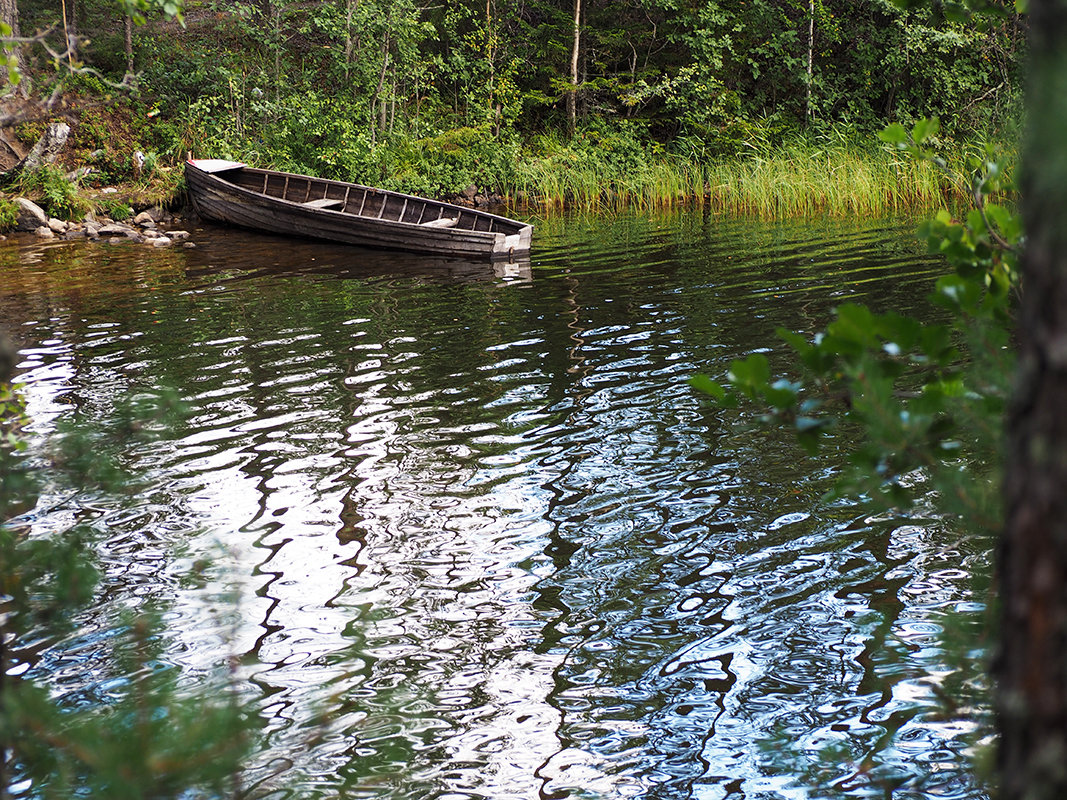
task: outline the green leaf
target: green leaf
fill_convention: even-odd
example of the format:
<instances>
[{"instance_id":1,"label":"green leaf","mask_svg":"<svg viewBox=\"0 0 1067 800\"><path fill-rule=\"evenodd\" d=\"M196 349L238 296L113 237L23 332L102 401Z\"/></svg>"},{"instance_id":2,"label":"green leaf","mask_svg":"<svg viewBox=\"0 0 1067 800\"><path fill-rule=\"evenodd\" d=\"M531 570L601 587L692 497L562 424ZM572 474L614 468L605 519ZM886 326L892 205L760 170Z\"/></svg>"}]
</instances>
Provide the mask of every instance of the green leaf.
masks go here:
<instances>
[{"instance_id":1,"label":"green leaf","mask_svg":"<svg viewBox=\"0 0 1067 800\"><path fill-rule=\"evenodd\" d=\"M732 360L728 375L728 380L741 386L755 387L768 384L770 377L770 367L766 356L761 353L753 353L743 360Z\"/></svg>"},{"instance_id":2,"label":"green leaf","mask_svg":"<svg viewBox=\"0 0 1067 800\"><path fill-rule=\"evenodd\" d=\"M706 375L699 374L690 378L689 383L695 389L709 396L717 401L722 401L726 396L726 390L719 384L713 381Z\"/></svg>"},{"instance_id":3,"label":"green leaf","mask_svg":"<svg viewBox=\"0 0 1067 800\"><path fill-rule=\"evenodd\" d=\"M967 279L958 275L948 275L940 277L935 285L935 299L941 305L955 311L974 313L981 299L981 288L976 281Z\"/></svg>"},{"instance_id":4,"label":"green leaf","mask_svg":"<svg viewBox=\"0 0 1067 800\"><path fill-rule=\"evenodd\" d=\"M768 403L778 411L787 411L792 409L796 404L798 396L799 387L797 384L781 379L764 389L764 395Z\"/></svg>"},{"instance_id":5,"label":"green leaf","mask_svg":"<svg viewBox=\"0 0 1067 800\"><path fill-rule=\"evenodd\" d=\"M915 123L912 130L912 138L916 144L922 144L937 134L939 130L939 120L935 117L922 119Z\"/></svg>"},{"instance_id":6,"label":"green leaf","mask_svg":"<svg viewBox=\"0 0 1067 800\"><path fill-rule=\"evenodd\" d=\"M827 327L829 331L837 339L856 348L861 348L872 346L876 343L874 332L876 324L874 316L867 306L853 303L846 303L836 309L837 319Z\"/></svg>"},{"instance_id":7,"label":"green leaf","mask_svg":"<svg viewBox=\"0 0 1067 800\"><path fill-rule=\"evenodd\" d=\"M899 123L892 123L877 134L882 141L888 144L903 148L908 146L909 142L908 134L904 127Z\"/></svg>"},{"instance_id":8,"label":"green leaf","mask_svg":"<svg viewBox=\"0 0 1067 800\"><path fill-rule=\"evenodd\" d=\"M776 328L776 334L791 347L803 358L813 350L813 347L804 336L800 334L782 327Z\"/></svg>"}]
</instances>

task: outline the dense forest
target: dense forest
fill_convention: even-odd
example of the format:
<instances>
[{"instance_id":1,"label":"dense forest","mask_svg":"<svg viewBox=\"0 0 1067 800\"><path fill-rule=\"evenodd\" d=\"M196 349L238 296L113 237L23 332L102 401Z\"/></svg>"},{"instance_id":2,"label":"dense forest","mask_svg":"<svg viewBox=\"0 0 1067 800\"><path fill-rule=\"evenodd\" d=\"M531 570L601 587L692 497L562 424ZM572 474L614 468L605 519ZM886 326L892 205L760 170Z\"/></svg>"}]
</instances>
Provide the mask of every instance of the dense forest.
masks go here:
<instances>
[{"instance_id":1,"label":"dense forest","mask_svg":"<svg viewBox=\"0 0 1067 800\"><path fill-rule=\"evenodd\" d=\"M97 162L99 176L122 178L132 149L171 163L186 154L236 157L282 168L436 195L459 192L472 183L504 193L567 197L602 194L605 189L637 195L650 191L662 197L692 193L727 182L707 165L770 158L785 152L787 162L856 146L871 149L872 133L890 122L938 116L945 139L1013 139L1018 111L1026 21L1007 3L998 16L973 19L940 3L904 10L886 0L777 0L757 3L740 0L443 0L360 0L188 2L180 14L178 4L156 0L131 4L125 17L111 0L23 1L17 5L23 34L49 30L78 44L56 71L41 47L27 61L39 77L36 92L48 92L54 75L66 76L68 112L77 118L74 158ZM20 138L31 145L42 123L24 125ZM111 86L136 73L132 92ZM115 130L116 99L127 115ZM667 173L650 171L653 164L671 165Z\"/></svg>"}]
</instances>

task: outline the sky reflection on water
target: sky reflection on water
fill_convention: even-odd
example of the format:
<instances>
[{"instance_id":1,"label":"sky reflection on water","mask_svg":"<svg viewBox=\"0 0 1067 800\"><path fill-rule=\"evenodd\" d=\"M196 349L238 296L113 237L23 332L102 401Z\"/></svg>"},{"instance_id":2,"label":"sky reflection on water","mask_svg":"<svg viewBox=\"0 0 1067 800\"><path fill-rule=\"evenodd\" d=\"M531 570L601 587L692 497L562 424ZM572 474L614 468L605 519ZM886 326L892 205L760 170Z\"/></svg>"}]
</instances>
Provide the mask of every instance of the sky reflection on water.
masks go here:
<instances>
[{"instance_id":1,"label":"sky reflection on water","mask_svg":"<svg viewBox=\"0 0 1067 800\"><path fill-rule=\"evenodd\" d=\"M737 414L708 409L685 382L697 370L719 374L731 358L776 346L776 325L813 332L846 297L904 309L917 306L937 267L919 255L907 223L756 224L691 214L541 221L530 266L512 274L213 230L199 231L200 249L162 254L135 249L7 251L0 309L24 341L22 369L36 431L45 432L76 409L104 421L126 394L177 388L191 413L173 434L121 454L144 486L136 496L91 496L56 484L20 522L43 533L87 520L102 542L108 586L82 628L106 634L119 608L155 596L168 604L174 639L168 657L194 676L235 656L247 695L265 723L264 746L247 779L257 793L304 797L445 798L794 798L878 796L984 798L959 757L968 723L940 718L934 691L950 669L939 641L945 613L961 604L979 610L969 574L987 569L985 551L963 545L938 521L873 518L848 502L820 503L839 454L808 462L787 439L739 425ZM59 643L41 658L57 686L74 693L91 682L71 642ZM203 555L217 564L205 587L182 578ZM233 584L241 600L234 618L218 598Z\"/></svg>"}]
</instances>

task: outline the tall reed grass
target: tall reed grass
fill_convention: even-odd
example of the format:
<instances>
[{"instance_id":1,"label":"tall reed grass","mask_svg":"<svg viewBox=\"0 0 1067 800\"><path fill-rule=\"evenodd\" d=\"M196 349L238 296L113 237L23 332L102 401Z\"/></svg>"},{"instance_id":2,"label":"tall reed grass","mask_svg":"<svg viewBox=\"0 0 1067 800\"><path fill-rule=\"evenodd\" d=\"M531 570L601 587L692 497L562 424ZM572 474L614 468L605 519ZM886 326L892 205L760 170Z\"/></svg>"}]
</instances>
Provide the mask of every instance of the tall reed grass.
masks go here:
<instances>
[{"instance_id":1,"label":"tall reed grass","mask_svg":"<svg viewBox=\"0 0 1067 800\"><path fill-rule=\"evenodd\" d=\"M527 159L516 168L516 183L509 192L548 211L569 208L588 210L625 206L651 208L700 203L721 212L770 218L814 216L880 216L909 213L923 213L943 206L958 207L967 201L966 181L949 177L966 175L962 152L950 158L946 170L879 147L839 142L826 145L798 142L776 146L767 146L724 159L684 158L667 154L653 155L639 163L617 163L563 147L548 154Z\"/></svg>"}]
</instances>

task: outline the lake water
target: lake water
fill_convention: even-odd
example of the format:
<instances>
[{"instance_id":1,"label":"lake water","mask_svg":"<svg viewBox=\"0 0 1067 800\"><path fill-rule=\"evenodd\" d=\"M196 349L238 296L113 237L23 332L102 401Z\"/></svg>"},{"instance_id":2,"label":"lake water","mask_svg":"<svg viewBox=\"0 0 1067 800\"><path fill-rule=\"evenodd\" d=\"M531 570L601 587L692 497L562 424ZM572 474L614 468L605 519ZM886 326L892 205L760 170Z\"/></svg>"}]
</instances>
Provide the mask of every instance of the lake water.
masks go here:
<instances>
[{"instance_id":1,"label":"lake water","mask_svg":"<svg viewBox=\"0 0 1067 800\"><path fill-rule=\"evenodd\" d=\"M245 697L264 722L261 748L244 781L252 796L433 800L572 798L985 798L965 758L974 724L947 713L941 701L956 669L943 644L948 613L979 613L970 575L988 571L988 555L940 521L871 516L852 501L822 502L848 444L843 433L817 461L808 458L784 435L745 424L756 412L710 409L686 382L697 371L721 377L731 359L778 346L776 326L815 333L838 302L857 298L878 308L919 309L940 264L922 254L910 222L753 222L696 213L539 219L530 263L500 267L440 262L206 228L195 231L196 250L60 243L0 249L0 319L20 339L21 371L38 444L73 415L117 427L123 402L144 392L173 392L188 404L186 419L149 442L101 441L138 480L136 493L90 491L53 479L15 522L36 535L87 525L99 541L107 579L77 635L34 651L35 669L72 703L107 702L106 647L122 610L158 600L170 625L166 659L194 679L233 658ZM206 583L187 580L190 567L206 557L215 564ZM229 586L238 595L236 617L217 596Z\"/></svg>"}]
</instances>

